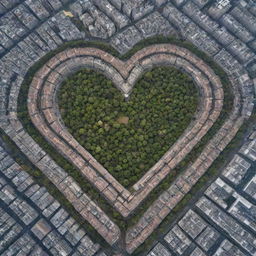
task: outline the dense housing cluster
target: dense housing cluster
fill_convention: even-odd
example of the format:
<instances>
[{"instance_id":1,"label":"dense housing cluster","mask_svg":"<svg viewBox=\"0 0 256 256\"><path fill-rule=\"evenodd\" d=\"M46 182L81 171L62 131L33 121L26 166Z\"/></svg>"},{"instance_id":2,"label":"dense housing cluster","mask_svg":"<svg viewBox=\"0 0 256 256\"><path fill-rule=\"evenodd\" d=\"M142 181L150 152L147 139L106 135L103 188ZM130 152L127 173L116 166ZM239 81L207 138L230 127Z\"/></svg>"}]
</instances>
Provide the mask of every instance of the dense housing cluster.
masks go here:
<instances>
[{"instance_id":1,"label":"dense housing cluster","mask_svg":"<svg viewBox=\"0 0 256 256\"><path fill-rule=\"evenodd\" d=\"M108 256L113 255L186 256L254 256L256 252L255 236L256 186L255 166L256 156L256 140L254 112L254 87L256 83L256 3L252 0L85 0L0 0L0 126L1 130L0 151L0 255L77 255ZM69 134L61 119L56 97L57 89L69 75L82 68L91 68L106 74L127 98L132 92L133 85L143 72L156 66L167 64L179 68L190 74L200 91L199 110L195 115L195 119L181 137L148 172L133 185L131 190L126 189ZM117 215L133 223L125 233L100 205L80 184L69 172L70 166L63 168L55 159L64 156L82 176L115 211ZM19 110L19 97L26 98L28 110L27 116L49 145L55 148L56 156L49 153L24 127ZM145 202L181 161L186 163L180 174L144 209ZM214 61L227 73L230 84L229 92L233 95L231 109L223 115L225 103L225 79L213 69ZM187 164L186 157L208 135L210 136L196 157ZM120 60L114 50L102 44L93 45L92 41L105 41L122 54L132 51L126 59ZM224 118L216 132L210 130L219 118ZM160 35L173 37L166 39L159 37L140 43L143 39ZM143 208L134 224L131 219L138 212L138 208ZM194 189L199 184L204 184L199 194ZM193 197L185 211L179 211ZM209 56L210 61L198 50L192 44ZM208 173L216 173L210 179L206 179Z\"/></svg>"}]
</instances>

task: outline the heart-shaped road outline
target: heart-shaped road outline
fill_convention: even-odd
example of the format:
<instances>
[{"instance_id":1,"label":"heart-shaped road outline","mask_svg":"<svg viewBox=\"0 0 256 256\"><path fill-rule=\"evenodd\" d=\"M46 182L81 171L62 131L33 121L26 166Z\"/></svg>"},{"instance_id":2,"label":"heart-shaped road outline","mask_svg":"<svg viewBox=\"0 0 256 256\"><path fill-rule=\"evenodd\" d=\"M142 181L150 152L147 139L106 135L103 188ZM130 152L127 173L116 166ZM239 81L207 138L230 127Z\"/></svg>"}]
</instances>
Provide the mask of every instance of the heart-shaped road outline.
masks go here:
<instances>
[{"instance_id":1,"label":"heart-shaped road outline","mask_svg":"<svg viewBox=\"0 0 256 256\"><path fill-rule=\"evenodd\" d=\"M59 138L63 137L72 142L76 150L83 154L78 154L69 147L66 153L59 150L65 157L69 152L74 157L89 156L89 165L85 165L84 175L99 173L95 181L97 187L104 183L103 177L117 182L93 157L65 132L66 128L62 124L54 94L55 90L68 75L83 67L89 67L101 71L114 81L121 76L123 80L128 81L125 77L131 77L129 81L136 81L136 71L141 69L143 63L147 70L156 65L172 65L192 74L195 82L202 81L211 86L216 85L217 98L210 97L215 106L219 106L214 112L212 108L209 115L217 117L222 105L223 94L220 81L213 71L200 59L186 49L168 44L160 44L147 47L139 51L127 61L123 62L107 53L96 48L86 48L68 49L58 54L50 60L35 74L29 90L28 103L29 113L34 124L52 145L59 144L66 147L66 143ZM247 112L249 101L244 96L242 87L244 80L248 81L248 77L243 76L240 80L230 76L234 98L232 110L222 126L207 144L197 159L180 174L167 190L160 195L145 212L137 223L126 232L125 243L125 248L128 253L132 253L139 245L143 243L200 178L207 170L236 134L239 128L248 117ZM35 163L52 181L56 186L66 197L80 214L93 226L109 244L113 245L121 238L120 230L97 205L84 193L76 182L62 170L52 163L49 156L45 155L40 161ZM160 182L159 178L161 174L166 176L173 164L173 156L179 156L179 151L184 154L189 144L179 148L180 140L175 144L177 151L169 151L160 159L160 163L151 168L141 180L145 182L134 184L135 192L145 192L140 195L145 199L145 194ZM127 198L129 202L138 198L135 202L142 201L138 196L132 195L128 197L127 191L116 183L112 184L121 191L117 194L123 200ZM29 137L23 138L23 134L13 138L17 143L23 146L28 144ZM103 195L107 198L114 195L114 190L110 183ZM11 127L22 127L16 118L10 120ZM190 124L191 128L187 138L196 137L191 132L194 127ZM197 114L197 117L205 111L201 109ZM48 125L46 117L52 120ZM10 128L9 136L11 136L13 128ZM113 206L120 206L120 201ZM130 92L121 88L124 93ZM212 119L205 124L213 123ZM129 84L131 89L134 84ZM54 131L54 127L60 128ZM206 129L204 124L202 129ZM203 130L198 133L203 134ZM33 163L34 158L30 158ZM41 96L44 91L44 97Z\"/></svg>"},{"instance_id":2,"label":"heart-shaped road outline","mask_svg":"<svg viewBox=\"0 0 256 256\"><path fill-rule=\"evenodd\" d=\"M28 105L29 113L34 124L49 142L63 155L78 168L81 172L104 196L115 208L118 211L125 217L132 213L136 208L145 198L177 165L193 148L207 132L219 116L223 103L223 90L220 80L208 66L187 50L173 45L164 44L162 45L150 46L138 52L127 61L124 62L99 49L91 48L79 48L67 50L58 54L47 63L36 75L32 82L28 95L29 103ZM169 65L174 66L189 74L193 79L199 90L200 94L200 98L199 105L195 120L191 122L189 126L178 140L166 153L133 187L134 192L132 193L125 188L87 151L77 142L64 125L61 118L57 103L56 95L58 88L66 77L78 70L85 67L95 69L106 75L121 91L125 97L128 97L141 74L155 66L160 66L162 65Z\"/></svg>"}]
</instances>

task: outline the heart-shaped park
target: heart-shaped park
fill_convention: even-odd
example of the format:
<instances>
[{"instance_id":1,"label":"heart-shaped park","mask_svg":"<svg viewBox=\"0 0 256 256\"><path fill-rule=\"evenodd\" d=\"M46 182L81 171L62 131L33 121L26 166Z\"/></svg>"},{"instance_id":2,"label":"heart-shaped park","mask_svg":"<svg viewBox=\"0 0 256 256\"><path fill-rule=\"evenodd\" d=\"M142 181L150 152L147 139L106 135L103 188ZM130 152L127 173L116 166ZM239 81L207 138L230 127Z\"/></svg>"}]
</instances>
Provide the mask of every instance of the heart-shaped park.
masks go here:
<instances>
[{"instance_id":1,"label":"heart-shaped park","mask_svg":"<svg viewBox=\"0 0 256 256\"><path fill-rule=\"evenodd\" d=\"M48 155L39 160L38 166L46 165L44 172L88 222L112 245L120 238L120 230L90 197L86 195L78 184L83 177L97 188L99 194L109 201L124 218L128 217L163 180L175 176L174 170L194 148L207 133L219 117L223 104L224 94L221 82L212 69L197 57L186 49L169 44L146 46L128 59L123 61L100 49L87 47L68 49L57 54L36 72L29 87L27 105L30 118L37 129L52 146L77 168L78 173L84 176L77 178L74 171L70 177L68 167L67 172L50 162ZM126 235L127 251L133 251L159 224L199 179L218 155L229 138L226 134L227 129L225 125L225 130L210 142L194 163L182 172L169 187L152 206L156 215L152 222L145 226L144 216ZM123 186L129 187L135 182L130 191ZM219 145L216 151L216 140Z\"/></svg>"},{"instance_id":2,"label":"heart-shaped park","mask_svg":"<svg viewBox=\"0 0 256 256\"><path fill-rule=\"evenodd\" d=\"M191 77L177 69L169 66L155 67L141 75L135 84L128 99L117 89L113 82L100 73L91 69L83 69L68 77L62 84L58 92L58 103L61 115L65 125L77 141L87 150L125 187L130 187L137 181L155 164L180 137L193 119L198 106L198 91Z\"/></svg>"}]
</instances>

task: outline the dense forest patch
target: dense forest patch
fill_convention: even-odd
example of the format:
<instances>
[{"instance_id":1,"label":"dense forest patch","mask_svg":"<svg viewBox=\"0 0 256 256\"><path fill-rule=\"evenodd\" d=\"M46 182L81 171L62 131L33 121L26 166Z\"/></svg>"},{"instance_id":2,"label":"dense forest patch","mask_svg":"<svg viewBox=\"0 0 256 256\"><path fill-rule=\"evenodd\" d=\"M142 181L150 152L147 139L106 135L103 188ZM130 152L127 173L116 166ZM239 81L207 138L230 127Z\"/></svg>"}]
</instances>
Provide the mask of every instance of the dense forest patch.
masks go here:
<instances>
[{"instance_id":1,"label":"dense forest patch","mask_svg":"<svg viewBox=\"0 0 256 256\"><path fill-rule=\"evenodd\" d=\"M172 67L156 67L150 71L146 72L139 80L134 87L129 99L126 101L120 91L103 75L95 71L87 69L82 70L72 75L62 84L58 96L59 106L63 120L70 133L124 186L129 187L137 181L148 169L154 165L169 148L182 134L193 118L197 107L198 97L198 93L192 80L189 76Z\"/></svg>"}]
</instances>

